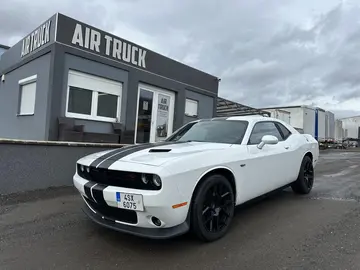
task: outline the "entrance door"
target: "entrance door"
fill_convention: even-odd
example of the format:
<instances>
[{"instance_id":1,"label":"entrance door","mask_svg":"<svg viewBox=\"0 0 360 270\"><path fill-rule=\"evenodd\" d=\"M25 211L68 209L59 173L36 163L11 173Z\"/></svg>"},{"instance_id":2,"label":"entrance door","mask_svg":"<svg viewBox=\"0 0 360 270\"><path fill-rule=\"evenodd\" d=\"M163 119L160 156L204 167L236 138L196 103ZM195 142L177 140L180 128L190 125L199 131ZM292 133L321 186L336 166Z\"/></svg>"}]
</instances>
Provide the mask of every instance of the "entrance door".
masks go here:
<instances>
[{"instance_id":1,"label":"entrance door","mask_svg":"<svg viewBox=\"0 0 360 270\"><path fill-rule=\"evenodd\" d=\"M157 142L165 140L173 131L174 105L174 101L175 97L174 93L153 87L140 85L138 93L137 118L135 130L135 143L140 143Z\"/></svg>"}]
</instances>

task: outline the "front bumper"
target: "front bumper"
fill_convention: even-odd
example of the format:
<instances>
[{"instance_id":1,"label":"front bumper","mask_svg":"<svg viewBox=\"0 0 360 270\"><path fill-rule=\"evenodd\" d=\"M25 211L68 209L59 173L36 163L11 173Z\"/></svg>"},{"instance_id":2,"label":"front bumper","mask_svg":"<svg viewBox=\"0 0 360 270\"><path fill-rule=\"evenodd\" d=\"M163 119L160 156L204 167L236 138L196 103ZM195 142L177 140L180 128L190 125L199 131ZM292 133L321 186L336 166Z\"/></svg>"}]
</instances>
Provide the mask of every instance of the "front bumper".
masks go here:
<instances>
[{"instance_id":1,"label":"front bumper","mask_svg":"<svg viewBox=\"0 0 360 270\"><path fill-rule=\"evenodd\" d=\"M187 233L189 230L189 225L187 221L184 222L176 226L168 228L146 228L127 225L117 222L113 219L104 216L100 213L97 213L95 209L94 211L86 202L82 208L83 212L94 222L104 227L117 231L130 234L141 237L153 239L166 239L171 238Z\"/></svg>"},{"instance_id":2,"label":"front bumper","mask_svg":"<svg viewBox=\"0 0 360 270\"><path fill-rule=\"evenodd\" d=\"M96 185L92 190L93 194L101 192L101 199L90 196L85 192L86 186L92 185L92 183L75 174L73 178L74 185L81 195L84 201L83 211L95 222L105 227L124 232L144 237L155 238L160 239L165 238L169 238L186 233L189 229L188 214L189 204L175 209L171 206L184 202L184 197L180 195L176 185L163 185L162 189L157 191L151 190L137 190L112 186L108 186L100 191L96 189ZM118 192L133 194L141 194L143 199L143 211L128 210L122 209L117 207L116 194ZM161 226L156 226L152 221L152 217L158 218L161 222Z\"/></svg>"}]
</instances>

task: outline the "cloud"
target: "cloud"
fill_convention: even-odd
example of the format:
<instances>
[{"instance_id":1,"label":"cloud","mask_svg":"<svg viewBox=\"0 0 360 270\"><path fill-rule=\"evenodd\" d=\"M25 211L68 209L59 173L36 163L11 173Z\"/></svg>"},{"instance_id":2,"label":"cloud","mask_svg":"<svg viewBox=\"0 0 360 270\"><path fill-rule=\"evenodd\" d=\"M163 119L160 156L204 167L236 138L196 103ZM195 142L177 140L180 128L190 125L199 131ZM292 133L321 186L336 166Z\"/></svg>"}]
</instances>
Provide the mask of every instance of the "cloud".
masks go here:
<instances>
[{"instance_id":1,"label":"cloud","mask_svg":"<svg viewBox=\"0 0 360 270\"><path fill-rule=\"evenodd\" d=\"M169 1L121 0L90 0L78 1L75 9L73 0L64 0L50 4L44 0L15 0L4 2L0 7L0 43L13 44L53 14L58 11L142 45L170 57L222 78L219 93L223 97L251 106L260 107L294 104L312 104L336 111L360 112L360 107L357 100L360 78L357 73L360 68L360 1L316 0L277 0L229 1L225 2L198 0Z\"/></svg>"}]
</instances>

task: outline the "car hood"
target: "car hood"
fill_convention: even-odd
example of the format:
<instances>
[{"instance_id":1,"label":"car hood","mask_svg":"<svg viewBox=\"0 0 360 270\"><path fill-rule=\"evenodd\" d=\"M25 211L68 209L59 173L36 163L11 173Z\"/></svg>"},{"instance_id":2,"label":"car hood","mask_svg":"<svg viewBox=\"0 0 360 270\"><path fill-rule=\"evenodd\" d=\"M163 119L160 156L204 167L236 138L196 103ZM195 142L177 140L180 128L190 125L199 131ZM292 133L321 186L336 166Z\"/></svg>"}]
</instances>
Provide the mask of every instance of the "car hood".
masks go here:
<instances>
[{"instance_id":1,"label":"car hood","mask_svg":"<svg viewBox=\"0 0 360 270\"><path fill-rule=\"evenodd\" d=\"M91 159L103 160L107 159L107 163L119 163L128 162L154 166L160 166L169 161L179 158L202 152L216 151L230 147L230 144L213 143L203 142L164 142L157 144L145 144L136 145L117 150L113 155L109 157L110 151L107 151L90 155Z\"/></svg>"}]
</instances>

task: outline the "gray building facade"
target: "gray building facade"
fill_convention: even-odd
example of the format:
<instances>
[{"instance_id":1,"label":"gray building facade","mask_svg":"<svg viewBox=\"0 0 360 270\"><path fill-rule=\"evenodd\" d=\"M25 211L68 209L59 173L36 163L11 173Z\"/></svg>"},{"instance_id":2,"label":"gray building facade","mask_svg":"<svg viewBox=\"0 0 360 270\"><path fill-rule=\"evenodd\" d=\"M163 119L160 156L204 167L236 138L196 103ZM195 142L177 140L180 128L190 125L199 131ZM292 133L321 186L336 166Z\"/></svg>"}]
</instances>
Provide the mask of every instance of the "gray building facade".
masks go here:
<instances>
[{"instance_id":1,"label":"gray building facade","mask_svg":"<svg viewBox=\"0 0 360 270\"><path fill-rule=\"evenodd\" d=\"M46 21L3 54L0 61L0 138L97 142L137 143L161 141L185 123L200 118L207 118L215 116L219 81L216 77L183 64L116 36L61 14L57 13Z\"/></svg>"},{"instance_id":2,"label":"gray building facade","mask_svg":"<svg viewBox=\"0 0 360 270\"><path fill-rule=\"evenodd\" d=\"M5 45L0 44L0 58L1 60L1 55L10 48L11 47L9 47Z\"/></svg>"}]
</instances>

